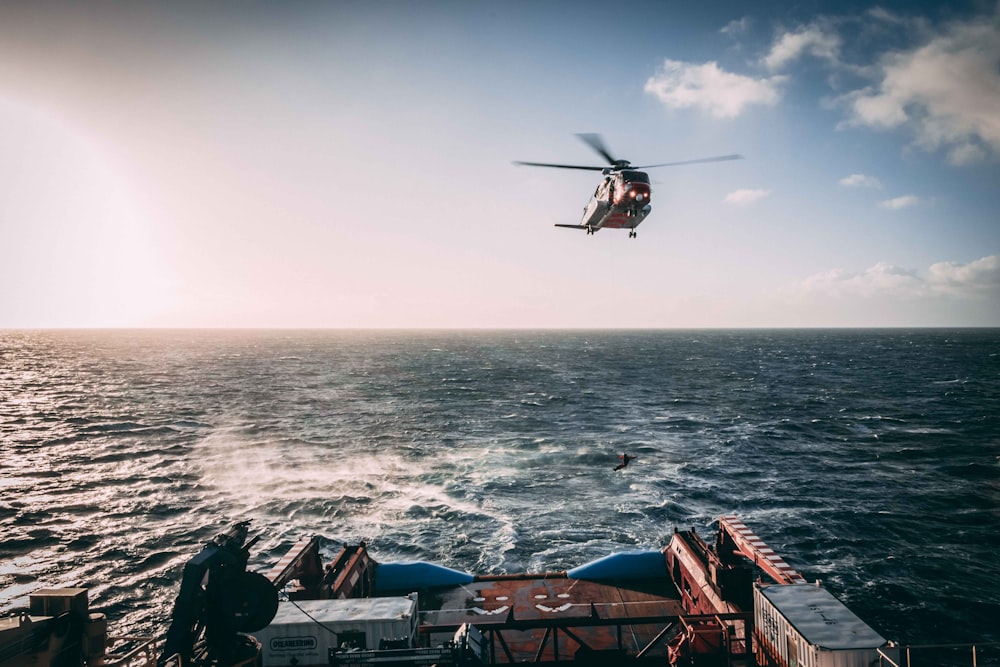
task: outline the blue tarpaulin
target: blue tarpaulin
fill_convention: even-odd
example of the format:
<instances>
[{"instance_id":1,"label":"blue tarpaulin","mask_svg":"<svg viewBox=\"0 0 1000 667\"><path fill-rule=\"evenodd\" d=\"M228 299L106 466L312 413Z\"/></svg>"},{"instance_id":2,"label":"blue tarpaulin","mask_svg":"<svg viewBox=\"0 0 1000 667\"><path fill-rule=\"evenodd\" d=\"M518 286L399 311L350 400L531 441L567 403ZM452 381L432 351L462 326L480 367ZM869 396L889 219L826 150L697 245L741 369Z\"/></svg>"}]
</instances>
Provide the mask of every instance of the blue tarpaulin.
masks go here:
<instances>
[{"instance_id":1,"label":"blue tarpaulin","mask_svg":"<svg viewBox=\"0 0 1000 667\"><path fill-rule=\"evenodd\" d=\"M420 561L384 563L378 565L375 578L376 592L393 591L416 591L422 589L444 586L454 586L474 582L474 577L469 574L438 565Z\"/></svg>"},{"instance_id":2,"label":"blue tarpaulin","mask_svg":"<svg viewBox=\"0 0 1000 667\"><path fill-rule=\"evenodd\" d=\"M665 557L660 551L628 551L609 555L581 566L568 570L567 575L571 578L596 581L620 580L665 577L667 573Z\"/></svg>"}]
</instances>

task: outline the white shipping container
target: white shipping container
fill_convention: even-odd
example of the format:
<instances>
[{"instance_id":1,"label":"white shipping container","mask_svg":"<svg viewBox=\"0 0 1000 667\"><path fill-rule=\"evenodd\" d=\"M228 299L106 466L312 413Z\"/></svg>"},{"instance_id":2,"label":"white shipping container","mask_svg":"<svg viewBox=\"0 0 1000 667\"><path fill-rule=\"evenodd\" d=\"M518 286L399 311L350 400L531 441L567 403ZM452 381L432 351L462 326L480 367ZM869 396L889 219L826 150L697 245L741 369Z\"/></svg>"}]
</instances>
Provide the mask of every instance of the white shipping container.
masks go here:
<instances>
[{"instance_id":1,"label":"white shipping container","mask_svg":"<svg viewBox=\"0 0 1000 667\"><path fill-rule=\"evenodd\" d=\"M886 640L865 623L823 587L809 584L754 586L754 610L757 639L782 667L867 667L878 664L877 649L886 645Z\"/></svg>"},{"instance_id":2,"label":"white shipping container","mask_svg":"<svg viewBox=\"0 0 1000 667\"><path fill-rule=\"evenodd\" d=\"M288 601L280 602L275 616L269 626L253 634L262 644L262 662L265 667L328 665L328 649L340 647L346 641L361 649L377 649L381 639L406 639L409 646L414 647L417 633L418 617L417 600L410 597Z\"/></svg>"}]
</instances>

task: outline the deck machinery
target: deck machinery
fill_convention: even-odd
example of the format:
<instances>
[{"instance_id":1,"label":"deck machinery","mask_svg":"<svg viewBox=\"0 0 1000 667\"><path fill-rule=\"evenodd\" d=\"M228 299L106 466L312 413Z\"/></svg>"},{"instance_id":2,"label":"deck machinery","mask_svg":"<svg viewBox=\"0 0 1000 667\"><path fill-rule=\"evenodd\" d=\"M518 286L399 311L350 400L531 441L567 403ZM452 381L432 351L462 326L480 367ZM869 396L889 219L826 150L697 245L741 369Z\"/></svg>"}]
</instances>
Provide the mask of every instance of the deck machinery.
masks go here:
<instances>
[{"instance_id":1,"label":"deck machinery","mask_svg":"<svg viewBox=\"0 0 1000 667\"><path fill-rule=\"evenodd\" d=\"M304 667L311 664L503 664L519 662L597 664L717 665L724 666L783 665L794 667L860 667L878 663L877 649L887 650L887 643L817 583L809 584L735 516L723 516L711 545L692 530L676 530L663 550L622 552L571 570L533 574L473 575L426 563L376 563L363 544L346 547L325 568L321 563L317 538L302 539L267 575L275 587L287 590L287 627L269 627L256 635L263 645L265 667ZM358 617L357 600L373 597L405 598L400 616L415 615L394 627ZM304 601L329 600L324 622L316 621L317 609L304 610ZM399 636L372 636L387 630Z\"/></svg>"},{"instance_id":2,"label":"deck machinery","mask_svg":"<svg viewBox=\"0 0 1000 667\"><path fill-rule=\"evenodd\" d=\"M892 647L821 586L809 584L734 516L721 517L711 544L692 530L675 530L664 549L616 553L570 570L532 574L473 575L425 562L377 563L363 544L344 546L330 563L323 565L318 537L303 538L266 575L246 572L251 546L245 521L216 536L186 564L162 650L145 638L126 651L106 651L117 639L107 636L103 615L89 613L85 589L62 589L33 593L30 612L0 621L0 667L188 667L334 667L338 665L474 666L528 662L596 665L645 664L684 667L865 667L901 664Z\"/></svg>"}]
</instances>

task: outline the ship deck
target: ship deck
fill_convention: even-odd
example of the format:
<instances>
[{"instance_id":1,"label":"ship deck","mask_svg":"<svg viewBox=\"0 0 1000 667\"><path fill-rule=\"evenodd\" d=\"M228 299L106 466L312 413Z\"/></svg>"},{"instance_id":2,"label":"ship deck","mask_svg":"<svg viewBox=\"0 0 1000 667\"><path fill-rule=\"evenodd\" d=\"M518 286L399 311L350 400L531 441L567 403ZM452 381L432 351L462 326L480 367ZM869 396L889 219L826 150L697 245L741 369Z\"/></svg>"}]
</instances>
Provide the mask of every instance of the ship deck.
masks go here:
<instances>
[{"instance_id":1,"label":"ship deck","mask_svg":"<svg viewBox=\"0 0 1000 667\"><path fill-rule=\"evenodd\" d=\"M606 660L611 653L662 659L666 655L665 636L683 612L675 592L667 580L644 580L610 583L601 583L557 576L523 575L514 577L482 577L471 583L420 594L420 631L429 636L432 645L449 638L464 623L474 624L483 635L494 663L566 661L591 655Z\"/></svg>"}]
</instances>

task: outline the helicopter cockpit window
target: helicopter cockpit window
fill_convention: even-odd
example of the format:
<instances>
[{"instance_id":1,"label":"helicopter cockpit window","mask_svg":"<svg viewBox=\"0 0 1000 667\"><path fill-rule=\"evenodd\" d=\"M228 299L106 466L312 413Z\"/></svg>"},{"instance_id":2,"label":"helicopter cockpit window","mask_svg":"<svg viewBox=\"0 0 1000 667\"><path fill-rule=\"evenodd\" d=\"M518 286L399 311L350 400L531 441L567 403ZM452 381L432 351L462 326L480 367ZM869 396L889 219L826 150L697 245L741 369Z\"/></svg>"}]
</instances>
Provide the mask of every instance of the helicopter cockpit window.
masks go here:
<instances>
[{"instance_id":1,"label":"helicopter cockpit window","mask_svg":"<svg viewBox=\"0 0 1000 667\"><path fill-rule=\"evenodd\" d=\"M600 198L604 196L607 192L609 188L611 183L611 179L607 177L599 183L595 191L594 196Z\"/></svg>"},{"instance_id":2,"label":"helicopter cockpit window","mask_svg":"<svg viewBox=\"0 0 1000 667\"><path fill-rule=\"evenodd\" d=\"M650 184L648 175L644 172L632 171L621 171L624 182L634 182Z\"/></svg>"}]
</instances>

